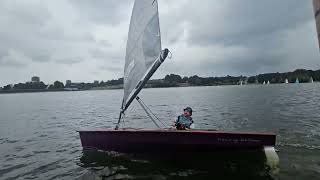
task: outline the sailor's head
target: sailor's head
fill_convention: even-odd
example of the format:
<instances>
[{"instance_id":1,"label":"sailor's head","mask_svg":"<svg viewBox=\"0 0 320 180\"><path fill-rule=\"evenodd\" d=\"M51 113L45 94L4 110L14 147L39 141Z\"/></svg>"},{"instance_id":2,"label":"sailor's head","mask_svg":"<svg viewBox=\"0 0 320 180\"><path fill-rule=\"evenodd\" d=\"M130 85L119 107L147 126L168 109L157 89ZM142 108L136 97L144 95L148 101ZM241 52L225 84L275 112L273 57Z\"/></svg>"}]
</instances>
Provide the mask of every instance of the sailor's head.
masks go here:
<instances>
[{"instance_id":1,"label":"sailor's head","mask_svg":"<svg viewBox=\"0 0 320 180\"><path fill-rule=\"evenodd\" d=\"M185 117L186 116L192 116L192 108L191 107L187 107L183 109Z\"/></svg>"}]
</instances>

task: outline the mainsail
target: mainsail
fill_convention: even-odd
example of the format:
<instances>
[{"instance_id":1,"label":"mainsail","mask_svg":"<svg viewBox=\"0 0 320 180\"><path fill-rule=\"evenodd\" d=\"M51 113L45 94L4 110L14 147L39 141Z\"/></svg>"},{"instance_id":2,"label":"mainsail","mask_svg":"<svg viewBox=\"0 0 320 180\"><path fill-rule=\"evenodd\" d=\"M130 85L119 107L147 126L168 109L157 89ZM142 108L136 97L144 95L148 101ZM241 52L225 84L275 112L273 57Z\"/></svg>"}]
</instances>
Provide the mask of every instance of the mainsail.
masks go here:
<instances>
[{"instance_id":1,"label":"mainsail","mask_svg":"<svg viewBox=\"0 0 320 180\"><path fill-rule=\"evenodd\" d=\"M145 84L165 59L167 57L168 51L167 49L161 51L161 39L159 21L158 9L158 5L157 0L135 0L131 18L128 36L126 51L125 63L124 72L124 94L119 120L118 125L119 125L121 114L126 110Z\"/></svg>"},{"instance_id":2,"label":"mainsail","mask_svg":"<svg viewBox=\"0 0 320 180\"><path fill-rule=\"evenodd\" d=\"M313 0L313 4L315 16L317 29L317 33L319 45L320 47L320 36L319 38L320 34L320 0Z\"/></svg>"}]
</instances>

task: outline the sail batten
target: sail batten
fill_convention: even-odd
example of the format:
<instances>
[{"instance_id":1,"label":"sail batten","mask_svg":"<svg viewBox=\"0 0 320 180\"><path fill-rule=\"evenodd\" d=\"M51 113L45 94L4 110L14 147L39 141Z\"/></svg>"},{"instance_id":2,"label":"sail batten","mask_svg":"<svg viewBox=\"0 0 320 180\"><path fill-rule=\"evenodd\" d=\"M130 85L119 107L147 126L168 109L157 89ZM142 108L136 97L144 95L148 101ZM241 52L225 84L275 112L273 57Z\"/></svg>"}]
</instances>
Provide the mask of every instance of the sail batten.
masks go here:
<instances>
[{"instance_id":1,"label":"sail batten","mask_svg":"<svg viewBox=\"0 0 320 180\"><path fill-rule=\"evenodd\" d=\"M129 29L126 51L124 74L124 94L122 107L122 111L125 111L132 101L137 94L141 90L140 83L144 80L146 80L146 76L160 57L161 49L161 39L159 23L158 6L157 0L136 0L133 7Z\"/></svg>"}]
</instances>

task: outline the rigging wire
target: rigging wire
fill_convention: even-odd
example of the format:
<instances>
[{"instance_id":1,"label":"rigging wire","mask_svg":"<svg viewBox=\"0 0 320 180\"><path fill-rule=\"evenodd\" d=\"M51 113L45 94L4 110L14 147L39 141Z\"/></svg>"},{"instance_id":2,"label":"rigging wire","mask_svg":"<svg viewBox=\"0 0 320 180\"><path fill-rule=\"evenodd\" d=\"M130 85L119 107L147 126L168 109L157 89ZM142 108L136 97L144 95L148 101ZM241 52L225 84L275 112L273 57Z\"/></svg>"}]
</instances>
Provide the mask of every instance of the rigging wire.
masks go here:
<instances>
[{"instance_id":1,"label":"rigging wire","mask_svg":"<svg viewBox=\"0 0 320 180\"><path fill-rule=\"evenodd\" d=\"M168 125L166 124L157 117L147 105L143 102L141 98L138 99L141 101L141 102L153 116L165 127L168 127Z\"/></svg>"},{"instance_id":2,"label":"rigging wire","mask_svg":"<svg viewBox=\"0 0 320 180\"><path fill-rule=\"evenodd\" d=\"M126 117L125 113L122 113L121 118L118 125L119 125L119 127L125 128L125 122L126 124L125 119L126 118L125 115Z\"/></svg>"},{"instance_id":3,"label":"rigging wire","mask_svg":"<svg viewBox=\"0 0 320 180\"><path fill-rule=\"evenodd\" d=\"M139 97L137 95L136 99L140 105L152 121L160 130L161 128L158 124L154 118L150 113L144 104L141 102Z\"/></svg>"}]
</instances>

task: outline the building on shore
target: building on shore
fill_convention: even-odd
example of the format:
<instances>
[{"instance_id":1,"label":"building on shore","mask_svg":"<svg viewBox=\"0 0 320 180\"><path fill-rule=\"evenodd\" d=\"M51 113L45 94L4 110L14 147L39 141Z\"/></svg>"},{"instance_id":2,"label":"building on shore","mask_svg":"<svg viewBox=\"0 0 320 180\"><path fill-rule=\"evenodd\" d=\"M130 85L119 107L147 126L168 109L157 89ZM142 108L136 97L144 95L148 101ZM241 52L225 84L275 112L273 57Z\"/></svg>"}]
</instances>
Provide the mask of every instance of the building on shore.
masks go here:
<instances>
[{"instance_id":1,"label":"building on shore","mask_svg":"<svg viewBox=\"0 0 320 180\"><path fill-rule=\"evenodd\" d=\"M67 86L71 84L73 82L70 80L66 80L65 86Z\"/></svg>"},{"instance_id":2,"label":"building on shore","mask_svg":"<svg viewBox=\"0 0 320 180\"><path fill-rule=\"evenodd\" d=\"M31 82L34 83L39 83L40 81L40 77L36 76L34 76L31 78Z\"/></svg>"},{"instance_id":3,"label":"building on shore","mask_svg":"<svg viewBox=\"0 0 320 180\"><path fill-rule=\"evenodd\" d=\"M81 82L78 83L74 82L72 83L70 80L66 80L70 82L67 83L67 81L64 89L64 90L71 91L77 91L84 88L85 83Z\"/></svg>"}]
</instances>

